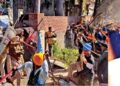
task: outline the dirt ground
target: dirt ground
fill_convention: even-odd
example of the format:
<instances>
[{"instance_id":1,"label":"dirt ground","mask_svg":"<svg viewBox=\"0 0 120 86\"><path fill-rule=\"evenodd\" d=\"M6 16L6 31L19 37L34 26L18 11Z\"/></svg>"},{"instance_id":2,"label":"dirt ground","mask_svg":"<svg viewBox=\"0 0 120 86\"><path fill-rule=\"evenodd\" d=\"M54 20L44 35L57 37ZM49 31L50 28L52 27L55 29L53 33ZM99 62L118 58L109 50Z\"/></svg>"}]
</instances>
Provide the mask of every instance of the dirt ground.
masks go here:
<instances>
[{"instance_id":1,"label":"dirt ground","mask_svg":"<svg viewBox=\"0 0 120 86\"><path fill-rule=\"evenodd\" d=\"M58 71L54 71L54 75L56 76L60 75L67 76L67 72L63 70L56 70ZM28 80L26 76L21 78L21 82L20 86L26 86L27 84L27 82ZM46 82L46 86L53 86L53 80L50 78L48 78ZM11 84L7 83L6 86L13 86ZM15 85L16 86L16 81L15 82L14 81Z\"/></svg>"},{"instance_id":2,"label":"dirt ground","mask_svg":"<svg viewBox=\"0 0 120 86\"><path fill-rule=\"evenodd\" d=\"M56 70L58 71L54 71L54 75L57 76L62 75L63 76L67 76L67 71L63 70ZM27 84L27 82L28 80L26 76L22 78L21 81L21 85L19 86L26 86ZM46 82L46 86L53 86L53 80L50 78L48 78ZM99 80L95 79L94 86L99 86L98 81ZM10 84L8 82L6 86L13 86ZM16 82L17 81L13 82L16 83ZM16 86L16 85L15 84L15 86ZM57 85L56 84L56 86L57 86Z\"/></svg>"}]
</instances>

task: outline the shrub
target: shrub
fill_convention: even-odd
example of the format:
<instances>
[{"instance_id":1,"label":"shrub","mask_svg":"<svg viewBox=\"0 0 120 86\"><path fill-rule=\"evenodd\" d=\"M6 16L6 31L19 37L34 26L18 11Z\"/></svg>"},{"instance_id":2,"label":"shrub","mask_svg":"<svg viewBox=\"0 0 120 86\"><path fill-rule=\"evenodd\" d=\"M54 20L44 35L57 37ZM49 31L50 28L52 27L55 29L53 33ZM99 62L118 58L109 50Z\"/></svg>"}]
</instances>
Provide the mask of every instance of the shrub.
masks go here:
<instances>
[{"instance_id":1,"label":"shrub","mask_svg":"<svg viewBox=\"0 0 120 86\"><path fill-rule=\"evenodd\" d=\"M77 49L67 48L61 49L61 48L58 43L55 43L53 46L53 54L54 58L63 62L67 65L69 65L77 60L78 56L78 50Z\"/></svg>"}]
</instances>

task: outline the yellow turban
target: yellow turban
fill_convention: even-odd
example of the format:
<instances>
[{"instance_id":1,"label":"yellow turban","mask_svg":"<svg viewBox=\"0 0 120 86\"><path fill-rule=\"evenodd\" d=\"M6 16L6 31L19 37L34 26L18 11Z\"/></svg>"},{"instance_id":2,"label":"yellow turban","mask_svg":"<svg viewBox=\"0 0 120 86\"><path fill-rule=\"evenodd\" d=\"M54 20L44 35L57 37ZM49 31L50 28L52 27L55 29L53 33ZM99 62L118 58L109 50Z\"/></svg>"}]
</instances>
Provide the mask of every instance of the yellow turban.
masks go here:
<instances>
[{"instance_id":1,"label":"yellow turban","mask_svg":"<svg viewBox=\"0 0 120 86\"><path fill-rule=\"evenodd\" d=\"M44 58L44 54L42 53L38 53L34 54L34 55L32 59L34 64L38 66L41 66L43 62Z\"/></svg>"}]
</instances>

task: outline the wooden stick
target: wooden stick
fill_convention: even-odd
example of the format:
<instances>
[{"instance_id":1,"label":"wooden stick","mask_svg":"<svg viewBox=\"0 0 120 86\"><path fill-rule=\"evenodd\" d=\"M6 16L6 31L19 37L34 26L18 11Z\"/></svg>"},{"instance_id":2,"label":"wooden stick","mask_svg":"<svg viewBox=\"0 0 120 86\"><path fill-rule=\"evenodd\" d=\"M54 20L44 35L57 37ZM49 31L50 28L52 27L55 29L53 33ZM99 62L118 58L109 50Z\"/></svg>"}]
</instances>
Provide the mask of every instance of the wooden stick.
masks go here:
<instances>
[{"instance_id":1,"label":"wooden stick","mask_svg":"<svg viewBox=\"0 0 120 86\"><path fill-rule=\"evenodd\" d=\"M27 43L23 41L20 42L26 45L34 50L35 50L35 47L34 47Z\"/></svg>"},{"instance_id":2,"label":"wooden stick","mask_svg":"<svg viewBox=\"0 0 120 86\"><path fill-rule=\"evenodd\" d=\"M7 74L0 79L0 85L7 77L11 76L11 75L13 71L11 69Z\"/></svg>"},{"instance_id":3,"label":"wooden stick","mask_svg":"<svg viewBox=\"0 0 120 86\"><path fill-rule=\"evenodd\" d=\"M93 18L93 21L92 19L88 25L90 25L94 22L96 18L102 14L102 12L101 12Z\"/></svg>"},{"instance_id":4,"label":"wooden stick","mask_svg":"<svg viewBox=\"0 0 120 86\"><path fill-rule=\"evenodd\" d=\"M55 76L54 76L52 68L50 62L48 55L46 55L47 63L48 61L49 68L51 72L52 77L51 77L56 84Z\"/></svg>"}]
</instances>

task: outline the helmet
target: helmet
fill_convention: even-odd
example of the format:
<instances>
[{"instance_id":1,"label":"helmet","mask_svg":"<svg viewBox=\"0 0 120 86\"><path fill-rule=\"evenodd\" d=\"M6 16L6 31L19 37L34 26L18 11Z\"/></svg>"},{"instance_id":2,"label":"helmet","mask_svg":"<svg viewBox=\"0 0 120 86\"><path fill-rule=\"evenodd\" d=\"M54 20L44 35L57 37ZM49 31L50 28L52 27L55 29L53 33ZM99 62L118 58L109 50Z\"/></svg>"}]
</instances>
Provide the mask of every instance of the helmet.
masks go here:
<instances>
[{"instance_id":1,"label":"helmet","mask_svg":"<svg viewBox=\"0 0 120 86\"><path fill-rule=\"evenodd\" d=\"M38 53L34 54L34 55L32 59L34 64L38 66L41 66L43 62L44 56L44 54L42 53Z\"/></svg>"}]
</instances>

